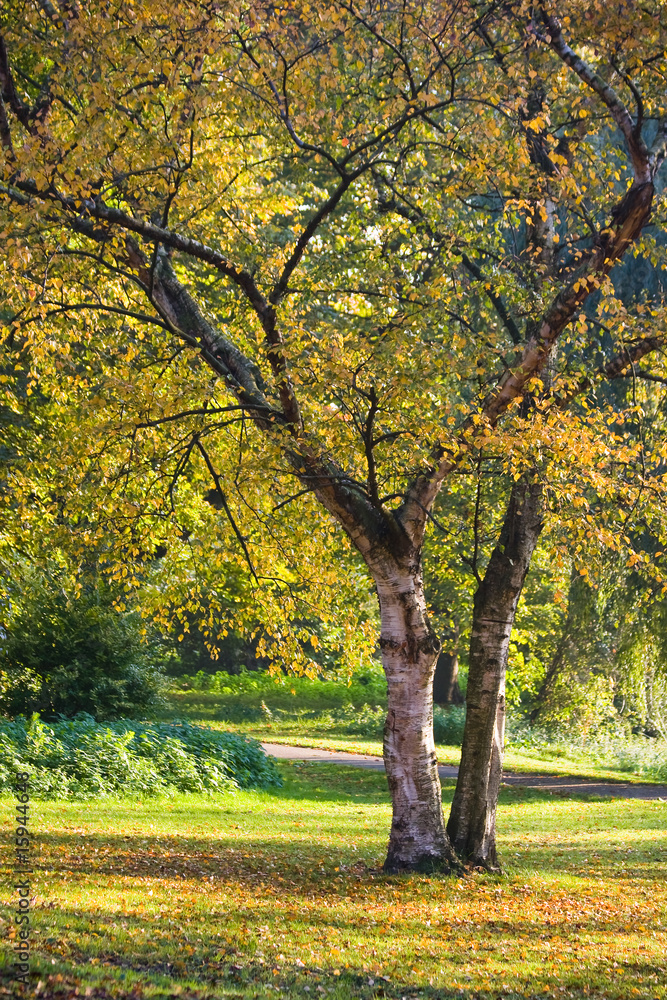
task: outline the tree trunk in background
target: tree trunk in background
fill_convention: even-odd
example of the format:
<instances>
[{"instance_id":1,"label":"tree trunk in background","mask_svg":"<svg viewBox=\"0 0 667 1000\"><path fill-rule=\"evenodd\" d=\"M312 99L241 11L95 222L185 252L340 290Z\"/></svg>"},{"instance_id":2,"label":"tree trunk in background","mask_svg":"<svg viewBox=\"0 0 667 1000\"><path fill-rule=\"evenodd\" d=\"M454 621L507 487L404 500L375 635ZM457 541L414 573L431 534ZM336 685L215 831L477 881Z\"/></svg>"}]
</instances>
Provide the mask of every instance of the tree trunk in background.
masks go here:
<instances>
[{"instance_id":1,"label":"tree trunk in background","mask_svg":"<svg viewBox=\"0 0 667 1000\"><path fill-rule=\"evenodd\" d=\"M535 725L544 707L545 701L551 692L564 664L567 647L570 641L570 637L568 629L570 620L566 620L563 633L547 669L543 680L535 697L535 703L529 715L530 726Z\"/></svg>"},{"instance_id":2,"label":"tree trunk in background","mask_svg":"<svg viewBox=\"0 0 667 1000\"><path fill-rule=\"evenodd\" d=\"M573 566L570 582L568 597L568 608L562 633L538 691L535 697L535 703L531 711L529 718L531 726L536 724L546 702L554 687L565 664L568 653L571 649L573 643L576 617L581 596L581 578Z\"/></svg>"},{"instance_id":3,"label":"tree trunk in background","mask_svg":"<svg viewBox=\"0 0 667 1000\"><path fill-rule=\"evenodd\" d=\"M438 657L436 665L433 686L433 697L434 703L442 706L461 705L465 702L458 683L458 671L459 667L458 652L441 652Z\"/></svg>"},{"instance_id":4,"label":"tree trunk in background","mask_svg":"<svg viewBox=\"0 0 667 1000\"><path fill-rule=\"evenodd\" d=\"M393 811L388 851L384 867L389 872L404 870L449 872L460 868L445 828L433 733L433 677L440 644L428 621L420 569L376 576L381 616L381 648L388 689L388 711L384 735L384 758Z\"/></svg>"},{"instance_id":5,"label":"tree trunk in background","mask_svg":"<svg viewBox=\"0 0 667 1000\"><path fill-rule=\"evenodd\" d=\"M510 637L517 605L528 568L542 528L542 490L540 482L530 483L524 478L514 485L499 540L491 555L484 578L475 594L466 702L467 706L461 762L456 789L447 828L452 843L460 858L491 870L498 869L495 834L496 808L502 773L505 717L505 678Z\"/></svg>"}]
</instances>

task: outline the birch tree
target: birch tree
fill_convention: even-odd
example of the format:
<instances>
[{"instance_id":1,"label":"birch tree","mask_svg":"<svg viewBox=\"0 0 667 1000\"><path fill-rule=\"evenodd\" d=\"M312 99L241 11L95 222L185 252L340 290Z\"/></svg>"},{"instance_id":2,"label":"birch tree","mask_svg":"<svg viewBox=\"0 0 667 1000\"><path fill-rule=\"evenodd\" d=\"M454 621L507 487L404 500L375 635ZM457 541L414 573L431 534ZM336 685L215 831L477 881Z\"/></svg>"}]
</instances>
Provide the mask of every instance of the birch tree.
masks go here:
<instances>
[{"instance_id":1,"label":"birch tree","mask_svg":"<svg viewBox=\"0 0 667 1000\"><path fill-rule=\"evenodd\" d=\"M490 446L501 450L520 477L534 469L533 442L556 454L569 425L558 403L599 366L584 350L593 334L581 317L586 302L596 294L615 315L610 351L631 360L649 341L632 317L619 336L617 303L608 274L649 223L667 136L662 80L665 33L658 5L642 8L632 22L600 5L561 4L543 10L522 4L301 3L239 5L179 0L168 12L161 3L9 3L3 11L0 57L3 233L7 248L2 286L14 311L6 325L8 342L29 343L33 382L48 365L81 380L93 357L115 357L117 384L134 373L119 409L130 430L126 466L157 427L178 427L185 445L168 487L189 475L208 476L211 505L234 524L238 546L251 562L244 528L230 507L229 451L210 417L243 423L243 470L262 468L271 506L315 502L342 531L367 568L380 601L380 650L389 688L384 753L393 810L386 869L458 869L459 862L445 829L432 728L432 679L440 643L429 621L422 575L424 547L436 500L446 509L447 481ZM522 562L497 635L481 634L477 671L484 696L483 753L474 765L488 800L490 754L502 754L501 660L528 557ZM167 378L140 376L126 361L165 349ZM549 414L542 437L525 418L532 401ZM455 840L464 856L476 852L456 828ZM140 401L142 419L126 417L129 400ZM588 461L576 447L568 461ZM466 815L477 806L461 794Z\"/></svg>"}]
</instances>

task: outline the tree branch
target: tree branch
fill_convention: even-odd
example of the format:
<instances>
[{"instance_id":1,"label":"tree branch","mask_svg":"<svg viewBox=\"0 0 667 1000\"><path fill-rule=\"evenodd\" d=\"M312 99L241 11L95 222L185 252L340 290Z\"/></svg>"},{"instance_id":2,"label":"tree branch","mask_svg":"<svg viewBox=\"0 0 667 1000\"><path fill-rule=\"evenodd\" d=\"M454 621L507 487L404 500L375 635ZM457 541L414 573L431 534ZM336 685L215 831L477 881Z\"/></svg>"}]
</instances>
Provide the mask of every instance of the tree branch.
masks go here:
<instances>
[{"instance_id":1,"label":"tree branch","mask_svg":"<svg viewBox=\"0 0 667 1000\"><path fill-rule=\"evenodd\" d=\"M273 306L277 306L284 296L290 279L295 269L299 264L310 241L320 225L324 220L336 207L356 176L351 174L344 176L333 193L312 217L300 235L292 252L284 266L279 279L274 286L269 296L269 301Z\"/></svg>"},{"instance_id":2,"label":"tree branch","mask_svg":"<svg viewBox=\"0 0 667 1000\"><path fill-rule=\"evenodd\" d=\"M256 582L259 583L258 578L247 547L245 539L241 533L231 512L224 492L221 486L220 478L215 469L206 450L197 437L195 444L204 459L206 465L215 485L214 493L216 497L209 500L216 506L215 500L217 499L225 512L236 536L242 548L247 563Z\"/></svg>"},{"instance_id":3,"label":"tree branch","mask_svg":"<svg viewBox=\"0 0 667 1000\"><path fill-rule=\"evenodd\" d=\"M161 418L134 423L136 428L146 428L159 426L165 423L176 421L189 416L212 415L229 412L240 411L244 412L246 407L233 405L225 407L216 407L210 408L206 407L191 409Z\"/></svg>"},{"instance_id":4,"label":"tree branch","mask_svg":"<svg viewBox=\"0 0 667 1000\"><path fill-rule=\"evenodd\" d=\"M554 51L564 63L570 67L582 81L598 95L610 112L625 139L633 167L635 184L643 184L651 181L647 150L640 133L624 103L614 89L608 84L565 42L559 21L542 9L541 16L547 30L546 36L534 29L534 34Z\"/></svg>"},{"instance_id":5,"label":"tree branch","mask_svg":"<svg viewBox=\"0 0 667 1000\"><path fill-rule=\"evenodd\" d=\"M4 38L0 34L0 94L3 100L26 130L31 134L35 134L35 128L31 121L30 109L23 104L16 90L9 62L8 54Z\"/></svg>"},{"instance_id":6,"label":"tree branch","mask_svg":"<svg viewBox=\"0 0 667 1000\"><path fill-rule=\"evenodd\" d=\"M17 181L14 186L26 196L60 206L68 215L67 221L71 227L81 231L80 225L91 218L136 234L152 245L158 243L209 264L241 288L261 320L268 310L268 303L257 287L252 275L244 269L237 267L219 252L196 240L171 230L129 215L119 209L108 206L99 198L89 198L79 202L53 189L41 190L32 182ZM3 185L0 190L9 193ZM93 235L91 231L87 231L86 235Z\"/></svg>"},{"instance_id":7,"label":"tree branch","mask_svg":"<svg viewBox=\"0 0 667 1000\"><path fill-rule=\"evenodd\" d=\"M25 323L37 322L43 318L75 311L90 311L107 312L133 319L150 325L154 325L172 333L172 327L157 316L152 316L118 307L95 303L75 303L62 305L45 301L44 305L58 305L58 307L51 310L42 317L26 320Z\"/></svg>"},{"instance_id":8,"label":"tree branch","mask_svg":"<svg viewBox=\"0 0 667 1000\"><path fill-rule=\"evenodd\" d=\"M609 380L621 377L625 371L646 356L667 345L667 337L655 336L649 336L625 347L607 362L599 374ZM589 390L594 384L592 378L585 378L567 393L556 397L554 404L557 408L562 410L567 408L573 399Z\"/></svg>"},{"instance_id":9,"label":"tree branch","mask_svg":"<svg viewBox=\"0 0 667 1000\"><path fill-rule=\"evenodd\" d=\"M2 96L0 93L0 143L5 149L9 157L13 159L14 153L12 141L11 130L6 112L6 107Z\"/></svg>"},{"instance_id":10,"label":"tree branch","mask_svg":"<svg viewBox=\"0 0 667 1000\"><path fill-rule=\"evenodd\" d=\"M511 337L513 343L516 347L521 343L522 337L520 332L514 320L508 311L501 297L496 294L493 289L485 287L484 291L493 305L498 315ZM478 281L483 282L485 279L482 271L468 255L464 253L462 255L462 263L466 268Z\"/></svg>"}]
</instances>

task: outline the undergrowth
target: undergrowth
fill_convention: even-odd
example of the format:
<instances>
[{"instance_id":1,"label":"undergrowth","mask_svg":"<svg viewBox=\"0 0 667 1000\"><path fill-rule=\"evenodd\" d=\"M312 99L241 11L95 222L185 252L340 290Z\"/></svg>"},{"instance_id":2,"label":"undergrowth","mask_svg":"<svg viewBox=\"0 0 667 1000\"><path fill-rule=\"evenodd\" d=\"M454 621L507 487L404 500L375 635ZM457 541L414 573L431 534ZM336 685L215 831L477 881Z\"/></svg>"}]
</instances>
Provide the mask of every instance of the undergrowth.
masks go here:
<instances>
[{"instance_id":1,"label":"undergrowth","mask_svg":"<svg viewBox=\"0 0 667 1000\"><path fill-rule=\"evenodd\" d=\"M506 744L509 749L547 758L589 761L603 767L646 777L659 781L667 781L667 742L663 739L630 734L603 728L582 732L556 727L542 728L530 727L520 719L509 722Z\"/></svg>"},{"instance_id":2,"label":"undergrowth","mask_svg":"<svg viewBox=\"0 0 667 1000\"><path fill-rule=\"evenodd\" d=\"M217 792L239 788L263 788L280 784L280 778L272 760L266 756L257 741L239 734L221 732L187 723L141 723L126 719L99 724L91 716L82 714L71 720L46 724L37 716L0 723L0 792L10 792L17 772L29 772L31 793L39 799L86 799L104 796L141 795L169 795L178 792Z\"/></svg>"}]
</instances>

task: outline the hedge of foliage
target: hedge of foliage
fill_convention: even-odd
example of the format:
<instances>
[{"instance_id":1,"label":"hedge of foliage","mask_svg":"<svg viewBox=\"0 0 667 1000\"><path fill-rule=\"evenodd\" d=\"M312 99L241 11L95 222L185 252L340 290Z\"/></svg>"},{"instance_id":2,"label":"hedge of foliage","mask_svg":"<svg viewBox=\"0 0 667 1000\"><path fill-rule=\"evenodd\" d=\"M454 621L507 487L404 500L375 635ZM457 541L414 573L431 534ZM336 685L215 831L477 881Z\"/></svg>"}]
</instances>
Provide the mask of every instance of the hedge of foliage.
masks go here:
<instances>
[{"instance_id":1,"label":"hedge of foliage","mask_svg":"<svg viewBox=\"0 0 667 1000\"><path fill-rule=\"evenodd\" d=\"M9 793L17 772L29 772L31 793L36 797L52 799L133 795L150 796L188 792L209 793L244 788L265 788L282 784L272 757L268 758L257 741L234 733L219 732L186 723L140 723L125 719L100 724L91 716L82 714L71 720L45 724L36 716L0 723L0 792Z\"/></svg>"}]
</instances>

